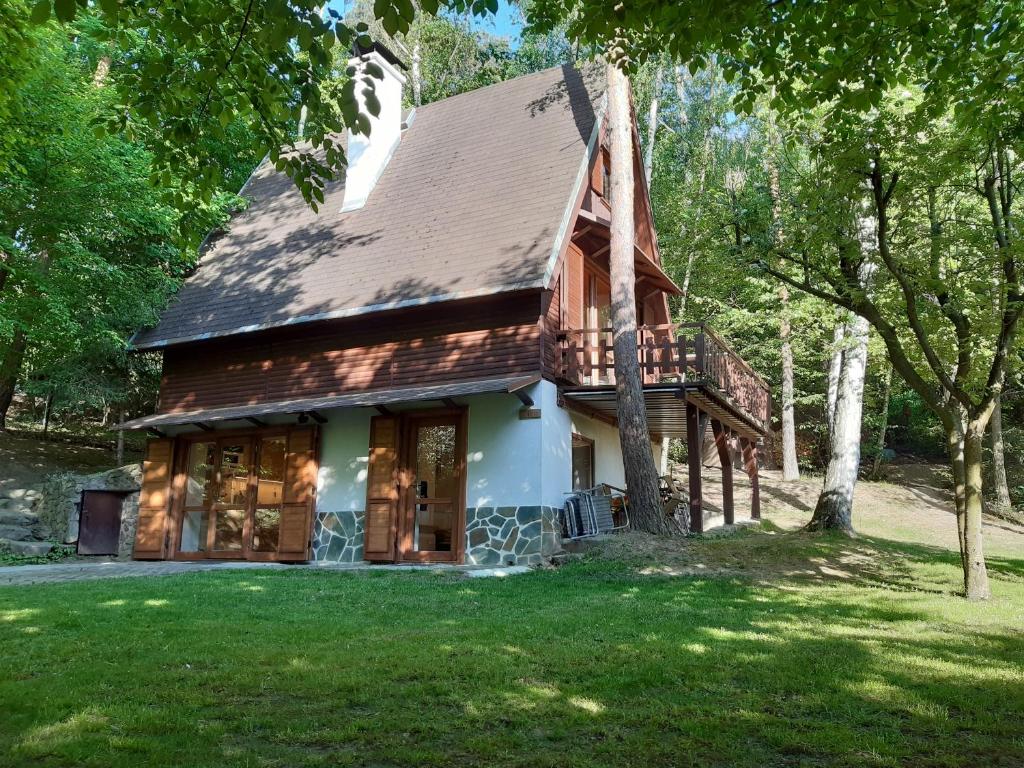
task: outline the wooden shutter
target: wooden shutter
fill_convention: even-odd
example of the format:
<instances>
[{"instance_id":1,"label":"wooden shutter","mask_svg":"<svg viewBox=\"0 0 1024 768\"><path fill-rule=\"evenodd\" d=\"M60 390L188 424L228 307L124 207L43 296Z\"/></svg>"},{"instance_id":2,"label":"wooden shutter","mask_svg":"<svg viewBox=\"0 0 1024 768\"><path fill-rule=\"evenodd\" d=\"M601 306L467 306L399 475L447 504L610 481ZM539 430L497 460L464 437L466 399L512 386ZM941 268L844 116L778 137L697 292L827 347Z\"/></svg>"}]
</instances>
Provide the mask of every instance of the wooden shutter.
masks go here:
<instances>
[{"instance_id":1,"label":"wooden shutter","mask_svg":"<svg viewBox=\"0 0 1024 768\"><path fill-rule=\"evenodd\" d=\"M316 448L317 431L314 427L292 429L288 435L278 552L278 558L282 560L308 560L310 556L310 542L315 501L318 467Z\"/></svg>"},{"instance_id":2,"label":"wooden shutter","mask_svg":"<svg viewBox=\"0 0 1024 768\"><path fill-rule=\"evenodd\" d=\"M133 555L134 559L163 559L166 555L167 533L170 499L170 484L174 443L173 437L148 440L143 466L139 505L138 520Z\"/></svg>"},{"instance_id":3,"label":"wooden shutter","mask_svg":"<svg viewBox=\"0 0 1024 768\"><path fill-rule=\"evenodd\" d=\"M395 416L374 416L371 421L364 544L364 556L365 560L390 561L395 560L395 544L397 528L398 503L397 472L399 421Z\"/></svg>"}]
</instances>

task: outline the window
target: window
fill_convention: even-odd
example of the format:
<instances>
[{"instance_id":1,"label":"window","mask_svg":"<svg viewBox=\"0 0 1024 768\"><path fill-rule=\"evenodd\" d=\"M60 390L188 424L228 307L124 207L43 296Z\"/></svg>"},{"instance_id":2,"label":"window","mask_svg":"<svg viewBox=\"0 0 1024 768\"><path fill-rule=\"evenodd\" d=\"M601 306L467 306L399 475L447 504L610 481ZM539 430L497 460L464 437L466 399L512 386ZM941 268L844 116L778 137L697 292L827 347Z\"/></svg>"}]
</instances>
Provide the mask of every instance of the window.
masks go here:
<instances>
[{"instance_id":1,"label":"window","mask_svg":"<svg viewBox=\"0 0 1024 768\"><path fill-rule=\"evenodd\" d=\"M610 156L607 150L602 150L601 157L601 194L605 201L611 204L611 186L610 163Z\"/></svg>"},{"instance_id":2,"label":"window","mask_svg":"<svg viewBox=\"0 0 1024 768\"><path fill-rule=\"evenodd\" d=\"M573 433L572 438L572 487L574 491L589 489L594 487L594 441L581 435Z\"/></svg>"}]
</instances>

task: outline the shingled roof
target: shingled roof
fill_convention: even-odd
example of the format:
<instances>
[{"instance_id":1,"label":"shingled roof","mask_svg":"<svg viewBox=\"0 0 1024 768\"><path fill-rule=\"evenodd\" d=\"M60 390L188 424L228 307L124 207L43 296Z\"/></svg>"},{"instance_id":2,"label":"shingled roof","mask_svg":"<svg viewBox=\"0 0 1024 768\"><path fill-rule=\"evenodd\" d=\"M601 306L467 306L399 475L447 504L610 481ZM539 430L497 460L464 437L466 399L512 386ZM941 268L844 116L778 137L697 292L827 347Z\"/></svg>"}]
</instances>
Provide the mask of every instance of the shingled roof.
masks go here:
<instances>
[{"instance_id":1,"label":"shingled roof","mask_svg":"<svg viewBox=\"0 0 1024 768\"><path fill-rule=\"evenodd\" d=\"M132 345L144 349L286 325L547 285L585 173L588 148L593 140L605 83L599 67L578 70L568 64L421 106L364 208L341 214L344 180L329 183L318 215L311 210L289 179L264 161L241 192L253 201L207 249L196 272L186 282L154 328L137 333Z\"/></svg>"}]
</instances>

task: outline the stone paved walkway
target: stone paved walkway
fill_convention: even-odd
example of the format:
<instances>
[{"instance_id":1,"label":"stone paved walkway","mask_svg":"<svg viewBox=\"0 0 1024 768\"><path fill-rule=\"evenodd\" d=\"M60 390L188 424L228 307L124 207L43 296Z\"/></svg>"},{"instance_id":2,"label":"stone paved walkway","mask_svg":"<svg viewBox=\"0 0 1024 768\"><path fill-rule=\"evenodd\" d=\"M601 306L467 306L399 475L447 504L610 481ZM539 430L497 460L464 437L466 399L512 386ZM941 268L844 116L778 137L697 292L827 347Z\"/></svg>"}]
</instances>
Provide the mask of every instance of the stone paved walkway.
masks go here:
<instances>
[{"instance_id":1,"label":"stone paved walkway","mask_svg":"<svg viewBox=\"0 0 1024 768\"><path fill-rule=\"evenodd\" d=\"M122 578L169 575L220 570L302 570L359 571L373 570L462 572L475 576L508 576L530 571L526 566L499 568L465 565L435 564L428 565L348 564L325 563L291 564L251 562L200 562L160 561L154 562L105 560L98 561L0 567L0 586L57 583L109 578Z\"/></svg>"}]
</instances>

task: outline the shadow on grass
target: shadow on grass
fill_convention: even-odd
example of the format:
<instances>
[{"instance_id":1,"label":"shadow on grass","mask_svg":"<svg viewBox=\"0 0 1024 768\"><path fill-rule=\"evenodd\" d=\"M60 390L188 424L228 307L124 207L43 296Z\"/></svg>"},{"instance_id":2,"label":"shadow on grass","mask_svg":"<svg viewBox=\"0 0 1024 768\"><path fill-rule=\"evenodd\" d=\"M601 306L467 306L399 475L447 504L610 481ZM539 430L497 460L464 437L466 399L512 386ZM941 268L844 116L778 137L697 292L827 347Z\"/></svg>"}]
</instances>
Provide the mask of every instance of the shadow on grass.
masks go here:
<instances>
[{"instance_id":1,"label":"shadow on grass","mask_svg":"<svg viewBox=\"0 0 1024 768\"><path fill-rule=\"evenodd\" d=\"M942 614L948 599L858 587L856 579L840 591L815 580L790 579L788 589L735 576L684 579L640 577L634 564L591 559L554 571L503 580L467 580L451 575L377 573L350 575L311 571L195 574L185 576L0 589L0 764L76 765L463 765L467 766L748 765L878 765L974 762L1017 764L1024 755L1020 680L1024 637L996 626L975 627ZM845 543L820 540L790 543L817 557ZM913 557L934 557L935 552L900 549ZM857 550L876 542L846 542Z\"/></svg>"}]
</instances>

